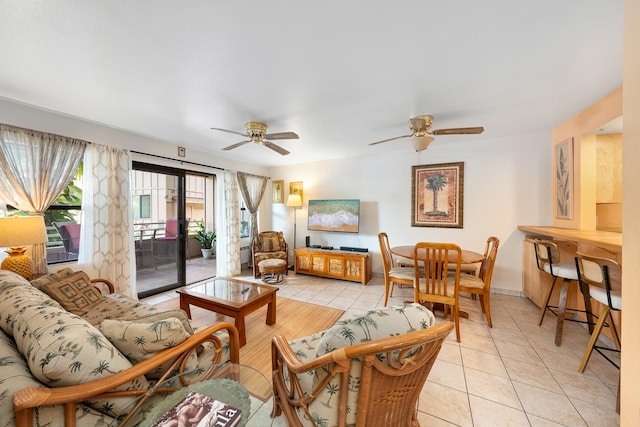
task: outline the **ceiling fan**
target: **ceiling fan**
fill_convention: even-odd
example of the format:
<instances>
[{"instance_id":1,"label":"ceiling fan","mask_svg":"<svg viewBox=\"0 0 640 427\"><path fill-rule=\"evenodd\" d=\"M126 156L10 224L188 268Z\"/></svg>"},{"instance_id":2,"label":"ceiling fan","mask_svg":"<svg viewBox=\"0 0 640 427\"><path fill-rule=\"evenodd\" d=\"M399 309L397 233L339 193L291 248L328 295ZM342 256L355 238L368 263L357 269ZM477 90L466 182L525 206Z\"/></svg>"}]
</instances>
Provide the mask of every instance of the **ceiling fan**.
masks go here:
<instances>
[{"instance_id":1,"label":"ceiling fan","mask_svg":"<svg viewBox=\"0 0 640 427\"><path fill-rule=\"evenodd\" d=\"M273 150L282 155L287 155L291 153L283 148L270 141L273 140L299 139L299 136L294 132L267 133L268 126L264 123L250 121L245 124L246 133L239 132L220 128L212 128L210 129L236 134L250 139L233 144L222 149L226 151L231 150L251 142L264 145L264 146Z\"/></svg>"},{"instance_id":2,"label":"ceiling fan","mask_svg":"<svg viewBox=\"0 0 640 427\"><path fill-rule=\"evenodd\" d=\"M431 129L433 121L433 117L429 115L422 115L411 118L408 122L411 134L395 137L375 142L369 144L370 146L398 139L413 137L416 137L413 142L416 151L422 151L427 148L430 143L435 139L432 135L445 135L468 134L479 134L484 131L484 127L451 128L445 129Z\"/></svg>"}]
</instances>

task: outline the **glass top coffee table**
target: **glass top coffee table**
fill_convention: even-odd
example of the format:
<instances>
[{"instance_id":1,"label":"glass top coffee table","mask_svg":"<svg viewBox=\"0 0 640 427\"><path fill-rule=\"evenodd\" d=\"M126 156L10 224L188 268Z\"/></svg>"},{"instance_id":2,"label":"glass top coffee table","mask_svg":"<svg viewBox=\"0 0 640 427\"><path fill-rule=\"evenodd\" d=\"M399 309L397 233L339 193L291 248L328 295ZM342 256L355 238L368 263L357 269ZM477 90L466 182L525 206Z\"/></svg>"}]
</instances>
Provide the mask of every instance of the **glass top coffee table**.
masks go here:
<instances>
[{"instance_id":1,"label":"glass top coffee table","mask_svg":"<svg viewBox=\"0 0 640 427\"><path fill-rule=\"evenodd\" d=\"M271 325L276 322L276 297L277 287L257 284L237 279L218 277L204 283L183 287L176 290L179 295L180 307L191 318L190 304L195 306L234 318L239 335L240 346L244 346L246 342L245 316L255 311L264 305L268 305L267 309L266 324Z\"/></svg>"}]
</instances>

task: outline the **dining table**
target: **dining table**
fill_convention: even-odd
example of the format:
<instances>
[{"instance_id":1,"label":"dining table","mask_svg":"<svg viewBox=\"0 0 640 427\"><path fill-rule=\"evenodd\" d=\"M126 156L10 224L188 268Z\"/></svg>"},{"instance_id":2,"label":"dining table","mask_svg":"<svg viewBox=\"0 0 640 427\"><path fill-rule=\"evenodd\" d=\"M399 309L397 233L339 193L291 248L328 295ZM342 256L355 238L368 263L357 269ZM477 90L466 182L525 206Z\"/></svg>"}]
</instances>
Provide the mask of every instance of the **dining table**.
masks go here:
<instances>
[{"instance_id":1,"label":"dining table","mask_svg":"<svg viewBox=\"0 0 640 427\"><path fill-rule=\"evenodd\" d=\"M474 251L469 250L461 249L461 264L468 264L481 263L484 259L484 255ZM391 248L392 254L410 259L414 259L414 246L410 245L406 245L402 246L396 246ZM424 256L424 249L419 249L418 257L423 258ZM449 255L450 258L455 258L456 256L455 251L451 251ZM423 252L421 255L420 251Z\"/></svg>"},{"instance_id":2,"label":"dining table","mask_svg":"<svg viewBox=\"0 0 640 427\"><path fill-rule=\"evenodd\" d=\"M461 264L472 264L484 262L484 255L474 251L461 249ZM391 253L397 256L415 260L415 247L411 245L404 245L400 246L391 247ZM467 318L469 317L468 313L462 310L459 310L459 317L463 318ZM449 251L449 258L455 259L457 256L457 251ZM418 250L418 258L424 258L424 248Z\"/></svg>"}]
</instances>

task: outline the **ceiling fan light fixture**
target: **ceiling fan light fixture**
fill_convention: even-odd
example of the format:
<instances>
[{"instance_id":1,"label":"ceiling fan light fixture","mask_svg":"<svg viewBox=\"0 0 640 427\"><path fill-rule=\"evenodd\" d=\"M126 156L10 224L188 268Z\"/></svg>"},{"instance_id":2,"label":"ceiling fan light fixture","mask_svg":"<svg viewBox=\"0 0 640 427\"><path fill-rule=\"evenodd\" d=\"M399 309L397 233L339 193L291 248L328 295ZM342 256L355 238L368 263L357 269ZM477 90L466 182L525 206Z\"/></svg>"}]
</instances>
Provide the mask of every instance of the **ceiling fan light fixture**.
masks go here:
<instances>
[{"instance_id":1,"label":"ceiling fan light fixture","mask_svg":"<svg viewBox=\"0 0 640 427\"><path fill-rule=\"evenodd\" d=\"M427 135L423 136L415 136L411 137L411 142L412 146L416 152L420 152L426 150L430 144L432 142L436 139L435 138L431 136Z\"/></svg>"}]
</instances>

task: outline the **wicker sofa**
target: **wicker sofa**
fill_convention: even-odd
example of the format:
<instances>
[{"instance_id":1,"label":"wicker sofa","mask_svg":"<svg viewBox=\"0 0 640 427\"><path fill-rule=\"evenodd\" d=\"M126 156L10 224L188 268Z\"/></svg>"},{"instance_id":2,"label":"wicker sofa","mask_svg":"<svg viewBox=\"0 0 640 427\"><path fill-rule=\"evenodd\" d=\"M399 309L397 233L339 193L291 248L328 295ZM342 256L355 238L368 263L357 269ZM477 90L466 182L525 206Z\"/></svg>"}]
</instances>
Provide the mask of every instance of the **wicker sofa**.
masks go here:
<instances>
[{"instance_id":1,"label":"wicker sofa","mask_svg":"<svg viewBox=\"0 0 640 427\"><path fill-rule=\"evenodd\" d=\"M238 336L235 327L224 322L205 328L191 322L181 310L163 311L128 297L113 293L113 285L104 279L91 280L82 273L66 269L54 274L45 276L29 283L17 274L0 270L0 426L51 426L74 425L91 427L112 425L127 414L135 400L155 383L180 371L192 370L199 372L212 369L213 365L229 361L239 363ZM126 425L136 425L143 418L142 414Z\"/></svg>"}]
</instances>

